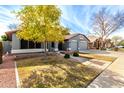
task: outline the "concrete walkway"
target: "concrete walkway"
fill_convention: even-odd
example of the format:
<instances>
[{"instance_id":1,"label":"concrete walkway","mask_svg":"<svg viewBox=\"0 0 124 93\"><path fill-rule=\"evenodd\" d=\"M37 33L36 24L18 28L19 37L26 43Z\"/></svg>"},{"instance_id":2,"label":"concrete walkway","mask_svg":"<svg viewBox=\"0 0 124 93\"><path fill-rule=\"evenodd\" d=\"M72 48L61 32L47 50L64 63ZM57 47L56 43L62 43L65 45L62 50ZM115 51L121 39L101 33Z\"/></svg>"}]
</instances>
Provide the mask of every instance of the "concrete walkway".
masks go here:
<instances>
[{"instance_id":1,"label":"concrete walkway","mask_svg":"<svg viewBox=\"0 0 124 93\"><path fill-rule=\"evenodd\" d=\"M16 78L15 69L14 56L6 56L3 58L4 60L2 64L0 64L0 88L15 88L16 86Z\"/></svg>"},{"instance_id":2,"label":"concrete walkway","mask_svg":"<svg viewBox=\"0 0 124 93\"><path fill-rule=\"evenodd\" d=\"M119 88L124 87L124 53L121 53L111 52L112 56L114 53L117 57L118 55L118 59L116 60L104 71L87 87L90 88Z\"/></svg>"}]
</instances>

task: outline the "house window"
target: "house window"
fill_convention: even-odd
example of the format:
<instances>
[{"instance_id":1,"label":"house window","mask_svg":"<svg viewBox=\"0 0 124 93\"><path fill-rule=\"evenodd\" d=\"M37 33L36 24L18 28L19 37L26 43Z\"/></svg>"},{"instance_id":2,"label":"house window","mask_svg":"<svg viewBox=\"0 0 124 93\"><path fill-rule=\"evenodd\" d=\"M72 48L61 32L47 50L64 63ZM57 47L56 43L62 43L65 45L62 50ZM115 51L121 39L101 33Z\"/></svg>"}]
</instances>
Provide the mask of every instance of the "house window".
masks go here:
<instances>
[{"instance_id":1,"label":"house window","mask_svg":"<svg viewBox=\"0 0 124 93\"><path fill-rule=\"evenodd\" d=\"M21 49L29 49L42 48L44 47L43 43L39 43L31 41L23 40L21 40Z\"/></svg>"},{"instance_id":2,"label":"house window","mask_svg":"<svg viewBox=\"0 0 124 93\"><path fill-rule=\"evenodd\" d=\"M55 46L54 42L52 42L51 47L54 48Z\"/></svg>"},{"instance_id":3,"label":"house window","mask_svg":"<svg viewBox=\"0 0 124 93\"><path fill-rule=\"evenodd\" d=\"M21 49L28 49L28 41L22 39L21 42Z\"/></svg>"},{"instance_id":4,"label":"house window","mask_svg":"<svg viewBox=\"0 0 124 93\"><path fill-rule=\"evenodd\" d=\"M29 41L29 48L32 48L30 49L35 48L35 43L33 41Z\"/></svg>"},{"instance_id":5,"label":"house window","mask_svg":"<svg viewBox=\"0 0 124 93\"><path fill-rule=\"evenodd\" d=\"M41 43L36 43L36 48L41 48Z\"/></svg>"}]
</instances>

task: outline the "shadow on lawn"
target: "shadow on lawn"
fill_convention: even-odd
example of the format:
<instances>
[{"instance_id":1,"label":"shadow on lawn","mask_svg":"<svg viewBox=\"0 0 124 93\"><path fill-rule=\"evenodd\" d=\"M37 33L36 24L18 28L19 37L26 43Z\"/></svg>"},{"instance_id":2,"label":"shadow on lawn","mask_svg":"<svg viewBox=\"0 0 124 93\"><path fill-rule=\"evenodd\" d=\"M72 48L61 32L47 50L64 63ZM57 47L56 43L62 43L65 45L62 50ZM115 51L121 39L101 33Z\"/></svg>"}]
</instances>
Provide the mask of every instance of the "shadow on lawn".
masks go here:
<instances>
[{"instance_id":1,"label":"shadow on lawn","mask_svg":"<svg viewBox=\"0 0 124 93\"><path fill-rule=\"evenodd\" d=\"M69 66L66 68L61 65L57 65L59 64L55 65L54 65L49 68L41 69L43 68L39 69L35 70L37 71L32 71L29 77L26 78L22 80L22 87L28 88L32 87L41 88L67 88L71 87L76 88L86 87L86 86L89 82L89 81L93 79L94 76L96 76L95 70L91 69L86 69L86 67L81 67L83 68L79 67L79 68L75 66L74 67L70 66L72 67Z\"/></svg>"},{"instance_id":2,"label":"shadow on lawn","mask_svg":"<svg viewBox=\"0 0 124 93\"><path fill-rule=\"evenodd\" d=\"M26 74L27 72L26 68L23 68L24 67L34 67L30 73L28 77L23 78L21 83L22 87L48 87L46 88L53 87L86 87L87 83L94 77L96 76L97 72L97 70L89 68L79 62L69 61L71 60L65 59L61 56L49 56L46 58L42 57L18 60L17 63L18 68L22 68L24 72L20 71L19 73L23 73L23 76L25 72ZM38 68L35 67L38 66Z\"/></svg>"},{"instance_id":3,"label":"shadow on lawn","mask_svg":"<svg viewBox=\"0 0 124 93\"><path fill-rule=\"evenodd\" d=\"M22 59L19 58L18 60L16 57L16 62L18 66L18 67L22 67L37 66L52 65L53 66L54 65L58 65L56 64L61 65L63 65L61 64L68 66L76 66L80 64L81 66L82 64L83 63L74 60L66 59L65 59L61 56L50 56L44 57L46 56L41 56L39 57L30 58Z\"/></svg>"}]
</instances>

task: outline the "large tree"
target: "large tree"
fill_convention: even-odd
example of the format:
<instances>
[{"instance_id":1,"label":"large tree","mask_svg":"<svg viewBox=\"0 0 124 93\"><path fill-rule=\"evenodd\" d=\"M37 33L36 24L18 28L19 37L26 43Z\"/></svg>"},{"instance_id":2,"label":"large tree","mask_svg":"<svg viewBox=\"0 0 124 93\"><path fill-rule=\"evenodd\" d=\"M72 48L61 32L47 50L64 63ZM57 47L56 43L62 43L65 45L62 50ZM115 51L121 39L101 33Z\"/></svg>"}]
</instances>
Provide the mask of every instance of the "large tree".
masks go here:
<instances>
[{"instance_id":1,"label":"large tree","mask_svg":"<svg viewBox=\"0 0 124 93\"><path fill-rule=\"evenodd\" d=\"M46 50L47 46L47 43L50 42L57 42L62 41L64 40L64 36L63 33L66 28L64 28L64 27L60 25L60 19L61 13L60 9L53 5L42 5L38 6L26 6L21 10L17 12L17 17L19 17L21 21L21 23L19 27L20 32L19 30L17 33L17 37L19 37L21 39L37 42L44 42L45 52L48 50Z\"/></svg>"},{"instance_id":2,"label":"large tree","mask_svg":"<svg viewBox=\"0 0 124 93\"><path fill-rule=\"evenodd\" d=\"M102 9L98 11L98 12L93 15L93 30L97 36L98 35L101 39L101 42L100 49L104 48L105 42L106 39L114 32L122 28L124 24L124 13L123 11L119 11L114 13L110 13L106 8L102 8Z\"/></svg>"}]
</instances>

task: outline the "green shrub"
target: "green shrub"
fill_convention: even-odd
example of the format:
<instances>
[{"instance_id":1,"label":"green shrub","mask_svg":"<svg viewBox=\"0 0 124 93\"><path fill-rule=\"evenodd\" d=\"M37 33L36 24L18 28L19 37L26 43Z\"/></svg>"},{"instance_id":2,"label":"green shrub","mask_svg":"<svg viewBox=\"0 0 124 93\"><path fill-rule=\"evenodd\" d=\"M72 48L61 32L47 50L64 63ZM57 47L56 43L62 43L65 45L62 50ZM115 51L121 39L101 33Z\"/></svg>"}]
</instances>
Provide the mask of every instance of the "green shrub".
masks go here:
<instances>
[{"instance_id":1,"label":"green shrub","mask_svg":"<svg viewBox=\"0 0 124 93\"><path fill-rule=\"evenodd\" d=\"M101 50L106 50L106 48L102 48Z\"/></svg>"},{"instance_id":2,"label":"green shrub","mask_svg":"<svg viewBox=\"0 0 124 93\"><path fill-rule=\"evenodd\" d=\"M65 54L64 58L70 58L70 55L69 54Z\"/></svg>"},{"instance_id":3,"label":"green shrub","mask_svg":"<svg viewBox=\"0 0 124 93\"><path fill-rule=\"evenodd\" d=\"M1 37L2 41L7 41L8 39L6 35L2 35Z\"/></svg>"},{"instance_id":4,"label":"green shrub","mask_svg":"<svg viewBox=\"0 0 124 93\"><path fill-rule=\"evenodd\" d=\"M2 64L2 59L3 49L2 42L0 42L0 64Z\"/></svg>"},{"instance_id":5,"label":"green shrub","mask_svg":"<svg viewBox=\"0 0 124 93\"><path fill-rule=\"evenodd\" d=\"M114 51L118 51L119 50L117 46L116 48L115 46Z\"/></svg>"},{"instance_id":6,"label":"green shrub","mask_svg":"<svg viewBox=\"0 0 124 93\"><path fill-rule=\"evenodd\" d=\"M78 52L75 52L74 51L73 56L78 57L79 57L79 56Z\"/></svg>"}]
</instances>

